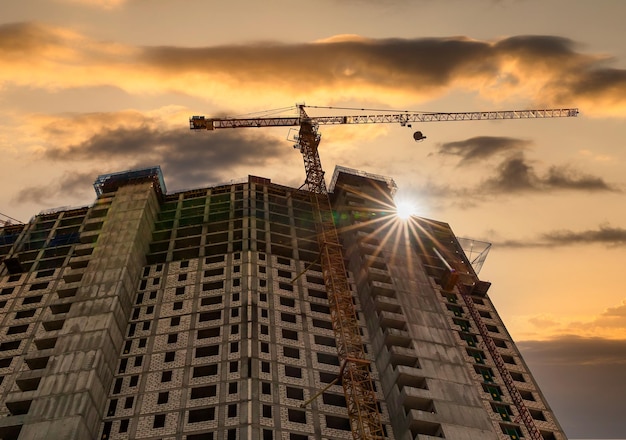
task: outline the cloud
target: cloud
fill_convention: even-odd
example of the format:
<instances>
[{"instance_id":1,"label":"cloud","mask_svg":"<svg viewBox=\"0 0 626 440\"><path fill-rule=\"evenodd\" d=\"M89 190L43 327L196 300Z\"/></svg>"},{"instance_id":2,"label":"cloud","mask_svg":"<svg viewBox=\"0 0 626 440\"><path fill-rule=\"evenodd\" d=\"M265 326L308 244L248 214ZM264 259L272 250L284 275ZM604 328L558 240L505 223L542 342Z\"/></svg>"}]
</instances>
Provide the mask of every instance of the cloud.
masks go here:
<instances>
[{"instance_id":1,"label":"cloud","mask_svg":"<svg viewBox=\"0 0 626 440\"><path fill-rule=\"evenodd\" d=\"M605 182L602 178L582 173L580 171L567 167L551 166L543 180L543 182L548 188L580 190L589 191L615 191L617 190Z\"/></svg>"},{"instance_id":2,"label":"cloud","mask_svg":"<svg viewBox=\"0 0 626 440\"><path fill-rule=\"evenodd\" d=\"M510 158L501 163L497 170L497 175L487 180L483 186L493 193L506 193L524 191L534 191L539 189L539 179L536 175L533 168L525 159L521 154L517 156Z\"/></svg>"},{"instance_id":3,"label":"cloud","mask_svg":"<svg viewBox=\"0 0 626 440\"><path fill-rule=\"evenodd\" d=\"M465 39L436 39L408 40L396 39L376 40L363 38L359 40L354 39L328 40L324 42L293 44L270 43L199 48L161 47L146 47L142 59L149 65L168 74L180 72L201 74L208 72L232 72L229 80L241 85L271 82L276 86L297 89L305 93L317 89L328 89L337 90L339 86L352 90L359 90L364 86L376 89L394 90L402 83L402 88L430 95L432 90L446 86L463 72L463 78L471 78L482 74L495 72L497 67L492 61L486 44Z\"/></svg>"},{"instance_id":4,"label":"cloud","mask_svg":"<svg viewBox=\"0 0 626 440\"><path fill-rule=\"evenodd\" d=\"M532 143L531 141L507 137L485 136L480 136L458 141L438 144L439 149L438 154L443 155L448 155L459 156L461 161L461 165L468 163L486 159L505 152L518 151L525 148Z\"/></svg>"},{"instance_id":5,"label":"cloud","mask_svg":"<svg viewBox=\"0 0 626 440\"><path fill-rule=\"evenodd\" d=\"M543 239L550 243L555 244L567 245L599 243L614 246L622 245L626 244L626 229L613 227L609 225L601 225L597 230L589 230L576 232L567 230L556 231L544 234Z\"/></svg>"},{"instance_id":6,"label":"cloud","mask_svg":"<svg viewBox=\"0 0 626 440\"><path fill-rule=\"evenodd\" d=\"M616 317L621 319L621 318L625 319L625 324L626 322L626 301L623 301L621 305L614 307L608 308L603 314L603 316L610 317Z\"/></svg>"},{"instance_id":7,"label":"cloud","mask_svg":"<svg viewBox=\"0 0 626 440\"><path fill-rule=\"evenodd\" d=\"M543 359L543 363L551 365L621 365L626 366L626 340L618 339L609 339L597 337L584 337L573 335L565 335L545 341L524 341L518 342L519 348L524 352L525 356L531 356Z\"/></svg>"},{"instance_id":8,"label":"cloud","mask_svg":"<svg viewBox=\"0 0 626 440\"><path fill-rule=\"evenodd\" d=\"M561 230L544 233L535 238L524 240L512 240L494 241L494 246L505 248L525 248L548 247L570 246L584 244L603 244L612 247L623 246L626 242L626 229L617 227L613 227L608 224L599 225L597 229L593 229L581 231Z\"/></svg>"},{"instance_id":9,"label":"cloud","mask_svg":"<svg viewBox=\"0 0 626 440\"><path fill-rule=\"evenodd\" d=\"M508 158L501 162L496 171L496 175L484 181L478 190L494 194L525 192L540 192L562 190L572 190L592 192L617 191L617 189L608 184L601 178L583 173L570 167L560 166L551 166L544 176L539 176L531 163L526 160L523 154L519 153Z\"/></svg>"},{"instance_id":10,"label":"cloud","mask_svg":"<svg viewBox=\"0 0 626 440\"><path fill-rule=\"evenodd\" d=\"M492 41L470 39L466 37L404 39L378 39L350 37L334 38L308 43L283 44L272 42L199 47L133 46L119 43L97 41L72 30L34 23L15 23L0 26L0 83L51 89L103 86L115 86L133 94L151 94L158 90L188 94L216 101L222 100L236 106L255 96L258 100L290 100L302 98L331 102L341 99L355 98L376 101L383 92L388 103L400 104L435 98L456 90L477 92L495 103L519 97L536 106L583 106L586 114L623 115L626 110L626 70L610 68L606 57L579 53L573 40L551 36L515 36ZM239 102L232 101L232 96L238 96Z\"/></svg>"},{"instance_id":11,"label":"cloud","mask_svg":"<svg viewBox=\"0 0 626 440\"><path fill-rule=\"evenodd\" d=\"M545 329L550 327L554 327L560 323L556 320L551 318L551 317L543 315L539 315L528 319L528 322L532 324L536 327Z\"/></svg>"},{"instance_id":12,"label":"cloud","mask_svg":"<svg viewBox=\"0 0 626 440\"><path fill-rule=\"evenodd\" d=\"M219 130L209 133L194 133L172 121L187 120L189 110L176 106L169 106L142 113L133 110L31 117L24 120L36 119L40 132L40 137L31 149L39 159L67 164L85 163L91 168L97 163L100 171L149 166L160 164L166 173L169 189L185 188L229 180L239 169L246 173L251 169L276 170L281 173L283 162L295 156L292 150L286 147L284 140L271 137L271 131L249 129L235 130ZM494 195L563 191L610 191L615 190L601 179L579 173L575 169L553 166L541 177L520 152L504 159L499 166L490 168L495 175L473 186L445 184L438 180L426 180L414 188L424 200L428 199L431 206L455 206L466 209L492 199ZM440 151L461 156L461 161L472 161L478 158L484 159L524 147L528 142L519 139L502 137L480 137L442 145ZM48 188L29 187L27 196L21 191L20 198L42 201L49 192ZM539 241L519 243L508 241L500 244L509 247L559 245L556 239L551 242L542 237Z\"/></svg>"},{"instance_id":13,"label":"cloud","mask_svg":"<svg viewBox=\"0 0 626 440\"><path fill-rule=\"evenodd\" d=\"M50 148L42 154L46 160L69 162L123 163L125 168L132 168L160 164L167 175L168 187L182 188L231 179L234 167L256 167L280 162L281 158L294 154L284 143L255 130L253 137L242 131L223 131L212 133L194 133L186 129L172 129L149 126L147 120L139 120L140 126L108 128L94 134L85 140L65 148Z\"/></svg>"},{"instance_id":14,"label":"cloud","mask_svg":"<svg viewBox=\"0 0 626 440\"><path fill-rule=\"evenodd\" d=\"M87 192L91 192L91 187L98 174L96 171L87 171L85 172L65 172L61 177L47 185L36 186L32 186L21 189L13 198L13 203L19 204L32 203L44 206L50 206L61 194L63 198L84 196Z\"/></svg>"},{"instance_id":15,"label":"cloud","mask_svg":"<svg viewBox=\"0 0 626 440\"><path fill-rule=\"evenodd\" d=\"M606 334L626 336L626 299L619 305L608 308L595 318L587 322L577 322L569 325L569 327L578 329L585 332L588 334Z\"/></svg>"},{"instance_id":16,"label":"cloud","mask_svg":"<svg viewBox=\"0 0 626 440\"><path fill-rule=\"evenodd\" d=\"M0 86L14 85L26 87L32 87L55 91L62 89L71 89L83 87L110 85L132 91L141 91L141 72L136 71L138 66L133 60L141 50L137 48L112 42L95 41L69 28L57 27L39 23L24 22L0 25ZM154 86L154 81L147 81Z\"/></svg>"},{"instance_id":17,"label":"cloud","mask_svg":"<svg viewBox=\"0 0 626 440\"><path fill-rule=\"evenodd\" d=\"M494 200L494 196L509 196L525 194L547 194L565 191L593 193L608 192L622 192L617 188L606 182L602 178L583 173L569 166L550 166L543 175L538 172L533 164L520 152L509 156L493 167L487 167L494 175L476 184L462 185L443 183L438 178L428 179L419 184L414 184L409 190L417 195L431 207L448 207L453 206L463 209L474 208L482 203ZM567 231L556 231L528 240L508 240L494 241L494 245L513 248L534 247L549 247L582 243L603 242L607 244L622 244L620 234L624 231L606 226L602 226L599 231L586 231L579 233ZM524 148L525 142L517 139L486 137L487 142L483 143L480 138L473 138L463 141L441 144L438 154L459 155L463 165L469 167L475 161L482 165L484 160L515 149Z\"/></svg>"},{"instance_id":18,"label":"cloud","mask_svg":"<svg viewBox=\"0 0 626 440\"><path fill-rule=\"evenodd\" d=\"M582 102L590 102L594 99L599 99L598 104L605 105L608 109L615 108L619 108L622 113L624 110L624 99L626 87L626 70L622 69L594 68L589 68L580 75L570 75L570 78L562 83L560 87L555 87L555 98L567 102L573 99L576 99ZM597 106L596 110L601 110Z\"/></svg>"},{"instance_id":19,"label":"cloud","mask_svg":"<svg viewBox=\"0 0 626 440\"><path fill-rule=\"evenodd\" d=\"M568 438L614 438L626 432L626 420L622 417L623 409L623 397L626 393L626 381L624 381L624 369L626 365L626 340L622 339L589 338L567 335L546 341L518 341L517 345L535 378L562 426L567 427ZM589 420L594 420L593 424L589 425Z\"/></svg>"},{"instance_id":20,"label":"cloud","mask_svg":"<svg viewBox=\"0 0 626 440\"><path fill-rule=\"evenodd\" d=\"M543 313L532 315L525 315L515 318L526 324L531 324L529 332L524 334L529 338L540 338L544 340L551 340L555 338L576 338L588 340L600 339L610 341L619 341L626 340L626 299L618 305L607 308L603 311L594 315L570 317L547 315ZM626 357L622 361L626 363Z\"/></svg>"},{"instance_id":21,"label":"cloud","mask_svg":"<svg viewBox=\"0 0 626 440\"><path fill-rule=\"evenodd\" d=\"M83 61L84 54L76 53L74 46L77 40L81 39L79 34L67 28L52 27L35 23L10 23L0 25L0 64L2 71L0 80L19 82L19 75L23 74L27 65L27 57L33 57L39 47L40 57L31 60L31 66L35 64L43 65L47 62L60 66L68 62L79 60ZM25 80L30 81L38 77L41 81L46 72L32 72L32 76ZM56 82L53 74L51 81ZM43 84L36 81L34 85Z\"/></svg>"}]
</instances>

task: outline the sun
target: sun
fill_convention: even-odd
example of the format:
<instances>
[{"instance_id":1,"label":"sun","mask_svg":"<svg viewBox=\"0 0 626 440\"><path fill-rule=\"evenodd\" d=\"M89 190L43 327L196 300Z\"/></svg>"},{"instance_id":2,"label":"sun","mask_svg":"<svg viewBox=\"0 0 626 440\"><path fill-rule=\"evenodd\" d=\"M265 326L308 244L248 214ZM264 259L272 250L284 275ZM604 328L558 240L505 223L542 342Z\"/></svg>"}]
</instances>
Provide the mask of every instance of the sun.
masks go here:
<instances>
[{"instance_id":1,"label":"sun","mask_svg":"<svg viewBox=\"0 0 626 440\"><path fill-rule=\"evenodd\" d=\"M415 205L407 201L398 201L396 204L396 215L401 219L405 220L409 219L412 215L416 214L416 209Z\"/></svg>"}]
</instances>

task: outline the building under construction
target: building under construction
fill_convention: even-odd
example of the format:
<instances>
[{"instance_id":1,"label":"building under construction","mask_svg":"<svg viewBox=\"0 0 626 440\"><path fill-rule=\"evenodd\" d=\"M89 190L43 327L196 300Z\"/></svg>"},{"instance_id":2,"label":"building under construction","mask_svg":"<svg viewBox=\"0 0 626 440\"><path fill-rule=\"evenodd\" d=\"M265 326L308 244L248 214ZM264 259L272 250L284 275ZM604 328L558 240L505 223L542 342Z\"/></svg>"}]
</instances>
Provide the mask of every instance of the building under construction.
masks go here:
<instances>
[{"instance_id":1,"label":"building under construction","mask_svg":"<svg viewBox=\"0 0 626 440\"><path fill-rule=\"evenodd\" d=\"M338 167L329 186L330 201L341 247L341 274L328 275L314 200L309 192L272 183L269 179L249 176L248 180L169 194L159 167L100 176L95 184L97 199L93 206L40 213L27 224L0 227L0 439L293 440L383 438L403 440L567 439L486 293L490 285L475 274L482 258L469 260L461 242L446 223L417 217L401 222L394 213L392 179ZM338 302L330 285L339 276L347 280L349 304ZM362 365L363 383L345 384L350 364ZM358 341L360 355L341 353L346 337ZM353 315L355 328L338 328ZM358 423L372 426L359 432Z\"/></svg>"}]
</instances>

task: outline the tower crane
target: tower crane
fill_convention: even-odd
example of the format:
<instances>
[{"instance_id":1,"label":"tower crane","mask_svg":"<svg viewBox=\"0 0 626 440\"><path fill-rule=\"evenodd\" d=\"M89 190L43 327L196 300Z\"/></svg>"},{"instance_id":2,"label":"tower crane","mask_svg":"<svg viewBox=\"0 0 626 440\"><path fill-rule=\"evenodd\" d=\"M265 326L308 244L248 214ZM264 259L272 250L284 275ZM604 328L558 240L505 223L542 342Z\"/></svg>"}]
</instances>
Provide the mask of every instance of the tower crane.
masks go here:
<instances>
[{"instance_id":1,"label":"tower crane","mask_svg":"<svg viewBox=\"0 0 626 440\"><path fill-rule=\"evenodd\" d=\"M295 146L303 156L306 176L304 186L310 195L320 251L320 262L327 292L340 363L340 375L354 440L381 440L384 436L375 390L370 373L370 361L366 358L344 263L340 241L334 221L318 150L321 136L318 130L320 125L365 124L376 123L397 123L409 127L414 122L493 120L576 117L579 109L573 108L473 112L439 113L409 112L346 116L321 116L311 117L306 113L305 105L298 105L298 117L218 118L208 118L193 115L190 119L190 130L211 130L229 128L292 126L299 128ZM486 344L522 418L533 440L541 440L542 437L502 361L501 357L487 331L480 331ZM471 312L475 311L470 297L471 291L459 283L458 288ZM478 313L471 313L479 329L483 330L485 326ZM413 136L416 141L426 139L420 131L416 131Z\"/></svg>"}]
</instances>

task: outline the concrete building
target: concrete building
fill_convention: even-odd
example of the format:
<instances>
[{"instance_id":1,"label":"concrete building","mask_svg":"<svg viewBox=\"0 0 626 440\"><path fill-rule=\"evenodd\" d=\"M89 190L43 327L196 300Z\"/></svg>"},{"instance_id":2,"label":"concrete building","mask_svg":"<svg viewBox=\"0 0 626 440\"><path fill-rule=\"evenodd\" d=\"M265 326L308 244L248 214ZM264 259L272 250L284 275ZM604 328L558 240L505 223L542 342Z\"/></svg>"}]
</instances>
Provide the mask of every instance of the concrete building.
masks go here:
<instances>
[{"instance_id":1,"label":"concrete building","mask_svg":"<svg viewBox=\"0 0 626 440\"><path fill-rule=\"evenodd\" d=\"M342 387L336 383L303 407L304 403L336 378L340 368L321 268L309 194L256 177L219 186L168 194L159 168L104 175L96 181L97 201L91 206L37 214L28 224L0 227L0 439L66 439L309 440L352 438ZM339 168L330 186L350 282L387 437L402 440L442 438L468 440L532 438L470 312L472 307L479 313L543 439L566 438L486 293L490 283L480 281L448 224L417 217L402 223L392 213L393 180ZM470 309L451 278L473 286Z\"/></svg>"}]
</instances>

